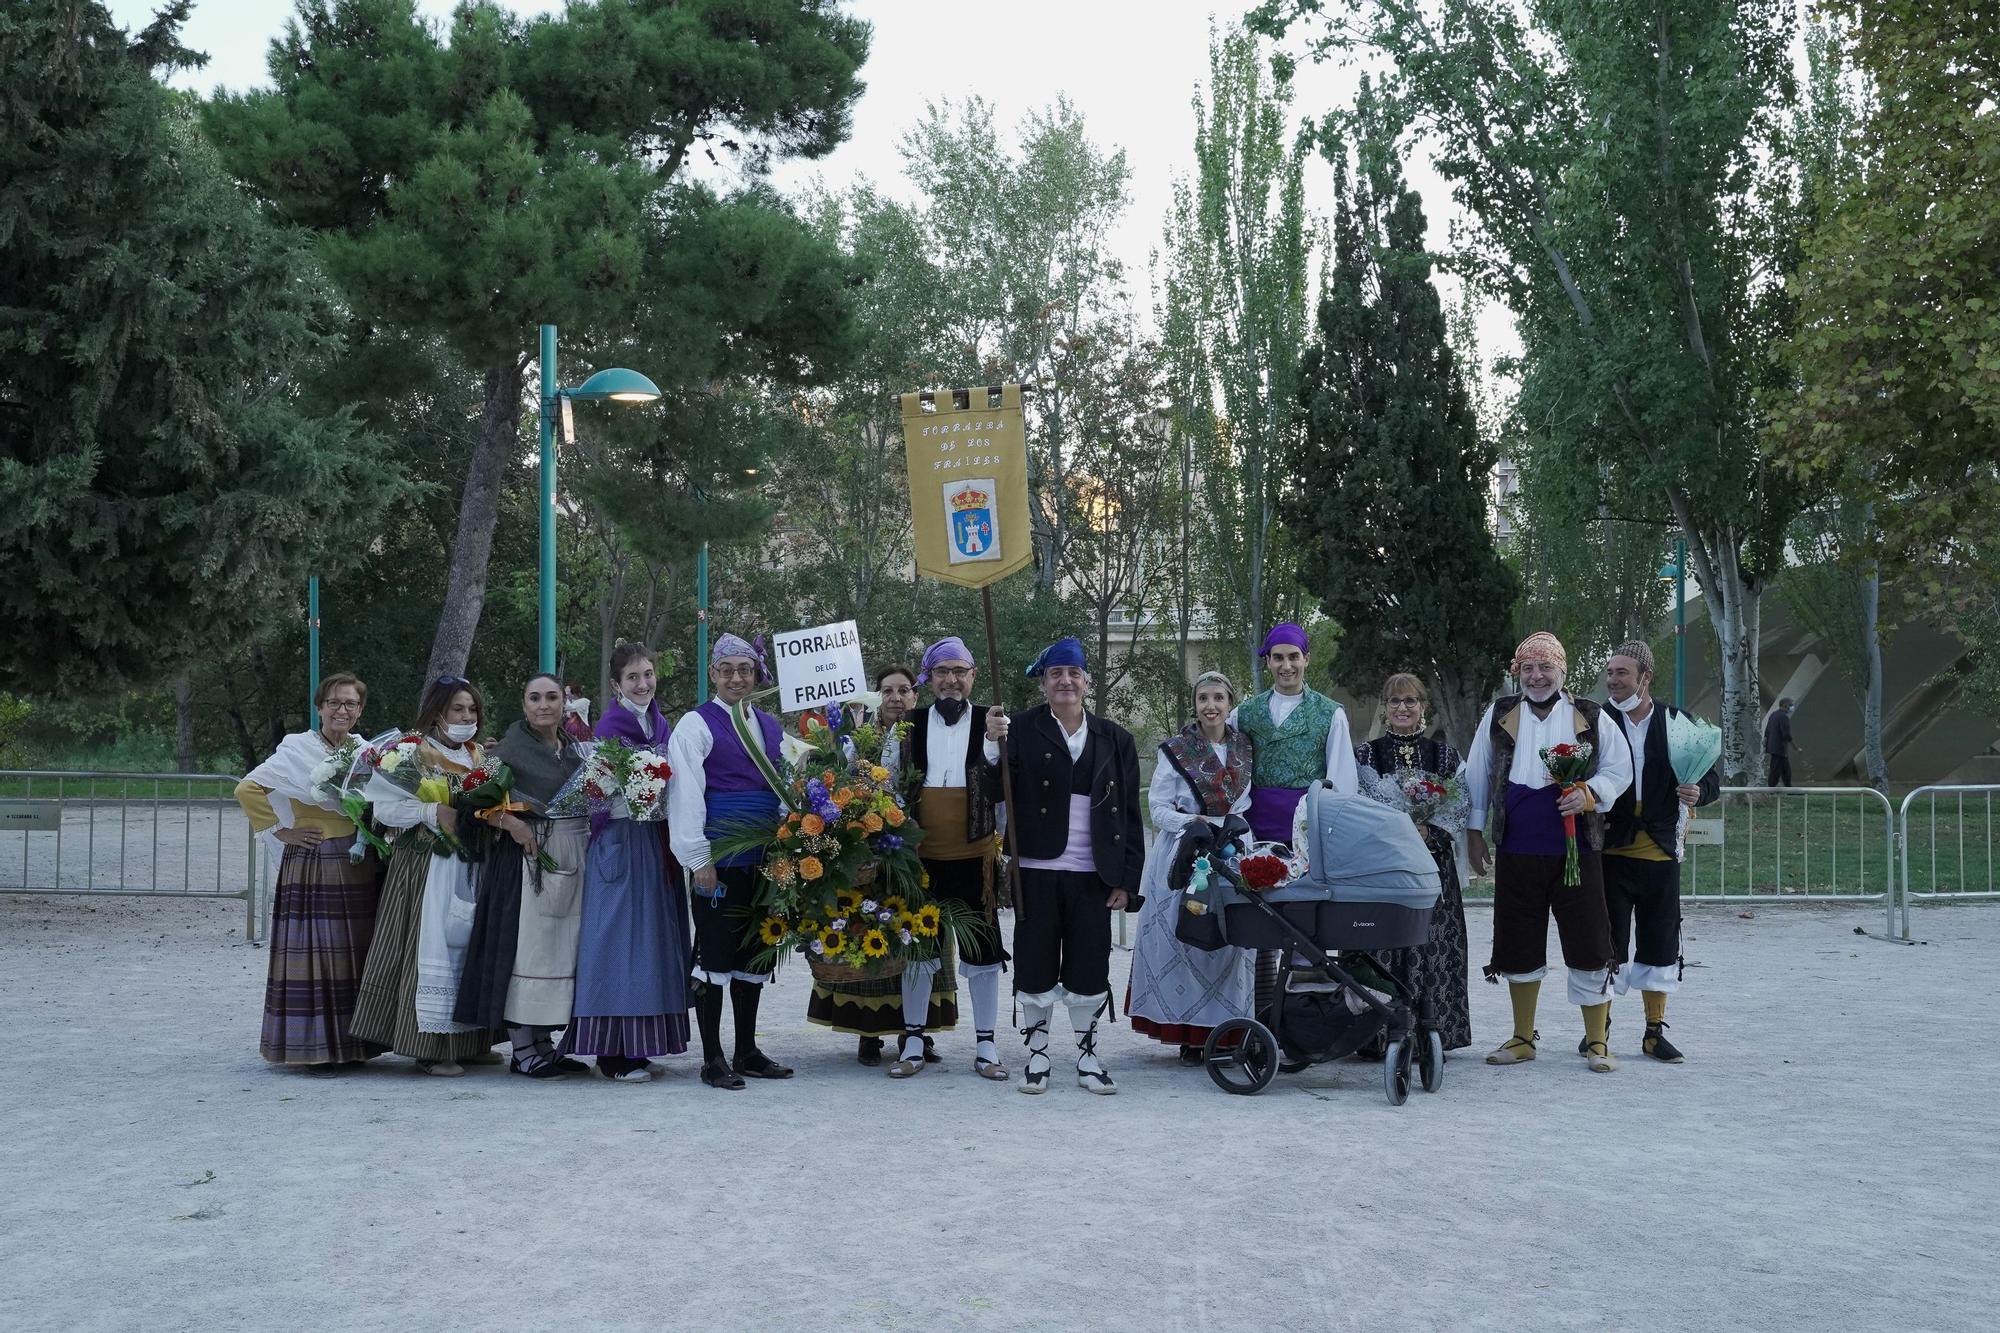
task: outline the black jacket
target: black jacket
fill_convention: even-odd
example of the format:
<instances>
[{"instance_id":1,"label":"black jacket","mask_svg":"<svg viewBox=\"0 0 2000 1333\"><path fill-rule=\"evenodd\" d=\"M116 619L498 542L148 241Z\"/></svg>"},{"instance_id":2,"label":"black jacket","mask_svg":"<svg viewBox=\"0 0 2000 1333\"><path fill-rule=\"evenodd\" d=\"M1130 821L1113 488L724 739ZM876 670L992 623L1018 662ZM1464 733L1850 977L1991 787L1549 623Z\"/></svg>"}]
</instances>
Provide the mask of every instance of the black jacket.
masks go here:
<instances>
[{"instance_id":1,"label":"black jacket","mask_svg":"<svg viewBox=\"0 0 2000 1333\"><path fill-rule=\"evenodd\" d=\"M1637 791L1638 784L1628 788L1613 805L1608 814L1605 843L1606 848L1628 847L1636 839L1636 830L1641 824L1657 846L1672 855L1676 844L1679 804L1675 789L1679 785L1669 758L1666 718L1682 711L1655 699L1654 714L1644 739L1643 791ZM1710 804L1719 798L1720 779L1714 766L1697 784L1701 793L1696 806ZM1619 719L1619 735L1625 736L1623 721ZM1640 767L1640 756L1634 756L1635 771ZM1619 717L1615 710L1606 709L1607 715ZM1635 818L1635 804L1640 805L1641 813Z\"/></svg>"},{"instance_id":2,"label":"black jacket","mask_svg":"<svg viewBox=\"0 0 2000 1333\"><path fill-rule=\"evenodd\" d=\"M969 709L971 716L965 763L968 797L968 825L964 835L969 842L992 836L996 828L995 807L999 800L999 766L987 764L984 757L988 705L972 704ZM909 780L907 808L916 810L916 794L924 785L928 767L928 724L935 710L927 705L913 714L905 751Z\"/></svg>"},{"instance_id":3,"label":"black jacket","mask_svg":"<svg viewBox=\"0 0 2000 1333\"><path fill-rule=\"evenodd\" d=\"M1128 891L1128 912L1140 909L1145 847L1140 815L1139 769L1134 739L1121 727L1094 714L1085 714L1090 737L1084 756L1095 766L1088 780L1091 809L1092 850L1098 875L1110 888ZM1061 855L1067 842L1069 800L1073 789L1072 762L1062 729L1046 703L1009 717L1008 753L1015 806L1009 817L1016 852L1025 857L1051 860Z\"/></svg>"}]
</instances>

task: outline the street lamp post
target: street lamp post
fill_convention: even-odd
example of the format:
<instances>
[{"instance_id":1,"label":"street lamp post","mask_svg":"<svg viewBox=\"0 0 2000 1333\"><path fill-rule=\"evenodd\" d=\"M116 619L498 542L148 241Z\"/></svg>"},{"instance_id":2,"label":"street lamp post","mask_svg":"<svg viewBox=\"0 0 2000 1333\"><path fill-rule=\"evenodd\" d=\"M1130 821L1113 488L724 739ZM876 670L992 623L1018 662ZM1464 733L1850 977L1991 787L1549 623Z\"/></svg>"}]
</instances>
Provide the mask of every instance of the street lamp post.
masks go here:
<instances>
[{"instance_id":1,"label":"street lamp post","mask_svg":"<svg viewBox=\"0 0 2000 1333\"><path fill-rule=\"evenodd\" d=\"M1685 605L1685 571L1687 560L1685 536L1676 539L1675 562L1670 565L1663 566L1658 572L1660 579L1675 583L1674 676L1674 705L1676 709L1685 709L1686 622Z\"/></svg>"},{"instance_id":2,"label":"street lamp post","mask_svg":"<svg viewBox=\"0 0 2000 1333\"><path fill-rule=\"evenodd\" d=\"M557 380L556 325L540 325L540 476L539 645L540 671L552 673L556 670L556 460L555 417L562 400L607 401L638 404L655 401L662 395L650 378L630 369L614 368L598 371L574 389L561 388Z\"/></svg>"}]
</instances>

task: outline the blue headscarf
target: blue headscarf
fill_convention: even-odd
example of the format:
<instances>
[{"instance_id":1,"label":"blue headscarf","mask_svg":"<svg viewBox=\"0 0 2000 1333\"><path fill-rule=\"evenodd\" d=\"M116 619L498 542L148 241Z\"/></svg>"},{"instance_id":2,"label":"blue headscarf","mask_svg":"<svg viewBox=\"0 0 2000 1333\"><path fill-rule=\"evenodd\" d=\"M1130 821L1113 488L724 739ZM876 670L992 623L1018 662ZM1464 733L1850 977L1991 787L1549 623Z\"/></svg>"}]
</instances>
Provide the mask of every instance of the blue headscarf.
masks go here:
<instances>
[{"instance_id":1,"label":"blue headscarf","mask_svg":"<svg viewBox=\"0 0 2000 1333\"><path fill-rule=\"evenodd\" d=\"M1026 675L1030 677L1041 677L1050 667L1069 666L1087 670L1083 646L1076 637L1065 637L1056 641L1043 650L1027 668Z\"/></svg>"}]
</instances>

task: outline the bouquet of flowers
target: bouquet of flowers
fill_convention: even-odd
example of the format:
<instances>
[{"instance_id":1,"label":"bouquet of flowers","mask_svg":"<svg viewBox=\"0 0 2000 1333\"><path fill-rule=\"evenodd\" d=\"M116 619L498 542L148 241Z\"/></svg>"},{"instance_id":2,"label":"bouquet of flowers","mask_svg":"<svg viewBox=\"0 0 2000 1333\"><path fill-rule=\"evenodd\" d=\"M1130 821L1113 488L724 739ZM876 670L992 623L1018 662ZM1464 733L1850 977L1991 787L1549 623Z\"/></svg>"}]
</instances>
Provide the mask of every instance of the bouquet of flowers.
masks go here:
<instances>
[{"instance_id":1,"label":"bouquet of flowers","mask_svg":"<svg viewBox=\"0 0 2000 1333\"><path fill-rule=\"evenodd\" d=\"M1246 889L1259 892L1281 886L1290 879L1290 867L1287 861L1276 855L1266 852L1245 856L1238 861L1236 868Z\"/></svg>"},{"instance_id":2,"label":"bouquet of flowers","mask_svg":"<svg viewBox=\"0 0 2000 1333\"><path fill-rule=\"evenodd\" d=\"M354 760L354 773L360 776L357 795L368 801L409 799L428 804L451 804L455 792L451 778L441 767L425 763L425 739L415 733L391 733L361 749ZM453 834L441 828L434 831L433 853L437 855L453 855L471 860L467 847ZM397 840L399 844L415 833L414 829Z\"/></svg>"},{"instance_id":3,"label":"bouquet of flowers","mask_svg":"<svg viewBox=\"0 0 2000 1333\"><path fill-rule=\"evenodd\" d=\"M609 737L588 748L583 763L546 806L544 812L552 818L609 812L615 817L642 822L659 822L667 817L666 793L672 770L663 753L648 749L636 749Z\"/></svg>"},{"instance_id":4,"label":"bouquet of flowers","mask_svg":"<svg viewBox=\"0 0 2000 1333\"><path fill-rule=\"evenodd\" d=\"M1697 785L1711 770L1722 753L1722 733L1718 727L1684 713L1673 713L1666 716L1666 735L1670 761L1679 784Z\"/></svg>"},{"instance_id":5,"label":"bouquet of flowers","mask_svg":"<svg viewBox=\"0 0 2000 1333\"><path fill-rule=\"evenodd\" d=\"M1539 753L1551 781L1557 784L1562 795L1581 788L1589 769L1589 763L1594 751L1590 742L1576 741L1541 748ZM1576 839L1576 816L1563 815L1566 849L1562 885L1574 886L1580 883L1580 872Z\"/></svg>"},{"instance_id":6,"label":"bouquet of flowers","mask_svg":"<svg viewBox=\"0 0 2000 1333\"><path fill-rule=\"evenodd\" d=\"M513 794L515 776L506 763L495 760L483 763L454 780L453 808L471 812L475 818L494 824L510 812L537 813L539 804ZM534 855L541 871L553 873L561 868L549 853L538 848Z\"/></svg>"},{"instance_id":7,"label":"bouquet of flowers","mask_svg":"<svg viewBox=\"0 0 2000 1333\"><path fill-rule=\"evenodd\" d=\"M766 966L790 951L804 954L817 974L839 967L883 975L907 961L937 958L948 934L964 940L986 924L963 904L933 902L925 892L929 881L916 852L923 831L908 818L895 774L879 760L890 731L869 725L850 729L811 714L799 728L808 747L789 776L767 771L784 809L775 832L747 840L765 852L756 936L763 949L756 966ZM726 839L716 845L724 855L737 848Z\"/></svg>"},{"instance_id":8,"label":"bouquet of flowers","mask_svg":"<svg viewBox=\"0 0 2000 1333\"><path fill-rule=\"evenodd\" d=\"M388 731L369 742L352 734L316 765L310 775L311 797L314 803L331 810L338 810L355 825L357 837L349 859L358 864L371 848L386 862L393 850L370 826L367 799L360 789L366 773L357 776L357 762L364 751L379 743L384 743L400 737L400 731Z\"/></svg>"}]
</instances>

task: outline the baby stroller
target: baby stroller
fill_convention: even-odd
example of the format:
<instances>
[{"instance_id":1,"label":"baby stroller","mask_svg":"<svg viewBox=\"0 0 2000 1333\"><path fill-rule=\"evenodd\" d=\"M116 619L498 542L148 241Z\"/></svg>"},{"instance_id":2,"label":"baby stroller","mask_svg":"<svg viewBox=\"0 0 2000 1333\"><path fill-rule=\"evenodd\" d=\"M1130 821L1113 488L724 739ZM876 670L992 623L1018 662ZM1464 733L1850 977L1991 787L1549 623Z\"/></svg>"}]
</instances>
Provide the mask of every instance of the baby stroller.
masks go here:
<instances>
[{"instance_id":1,"label":"baby stroller","mask_svg":"<svg viewBox=\"0 0 2000 1333\"><path fill-rule=\"evenodd\" d=\"M1220 831L1198 822L1183 836L1168 883L1183 899L1175 930L1182 942L1207 950L1229 947L1279 950L1281 971L1269 1005L1255 1018L1232 1018L1213 1028L1203 1055L1211 1079L1225 1092L1253 1096L1271 1083L1284 1058L1296 1068L1342 1058L1384 1038L1384 1091L1393 1106L1407 1102L1414 1062L1426 1091L1436 1092L1443 1080L1443 1046L1432 1013L1414 1013L1398 982L1357 952L1411 947L1425 942L1441 887L1437 867L1409 815L1364 797L1343 795L1321 782L1305 794L1305 872L1262 892L1245 887L1243 865L1251 845L1247 825L1233 816Z\"/></svg>"}]
</instances>

